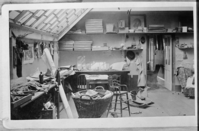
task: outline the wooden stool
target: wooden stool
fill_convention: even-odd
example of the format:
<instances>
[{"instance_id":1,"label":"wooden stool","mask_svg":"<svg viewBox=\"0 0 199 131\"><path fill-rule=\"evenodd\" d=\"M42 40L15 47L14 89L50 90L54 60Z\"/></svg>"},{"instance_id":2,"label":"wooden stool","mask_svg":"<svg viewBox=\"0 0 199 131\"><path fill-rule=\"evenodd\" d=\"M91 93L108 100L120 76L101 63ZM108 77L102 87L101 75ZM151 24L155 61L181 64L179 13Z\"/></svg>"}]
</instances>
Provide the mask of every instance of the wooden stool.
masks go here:
<instances>
[{"instance_id":1,"label":"wooden stool","mask_svg":"<svg viewBox=\"0 0 199 131\"><path fill-rule=\"evenodd\" d=\"M118 75L114 75L114 78L113 76L109 76L109 88L112 92L113 91L115 97L115 101L114 105L115 103L114 111L116 111L117 104L120 104L120 109L121 117L124 115L122 114L124 109L128 108L129 116L131 116L130 108L129 103L128 93L128 89L126 85L122 84L120 84L120 76ZM122 105L123 103L127 104L127 106L123 108ZM126 100L123 99L122 96L125 96L126 94ZM111 103L110 106L108 110L108 114L111 107Z\"/></svg>"}]
</instances>

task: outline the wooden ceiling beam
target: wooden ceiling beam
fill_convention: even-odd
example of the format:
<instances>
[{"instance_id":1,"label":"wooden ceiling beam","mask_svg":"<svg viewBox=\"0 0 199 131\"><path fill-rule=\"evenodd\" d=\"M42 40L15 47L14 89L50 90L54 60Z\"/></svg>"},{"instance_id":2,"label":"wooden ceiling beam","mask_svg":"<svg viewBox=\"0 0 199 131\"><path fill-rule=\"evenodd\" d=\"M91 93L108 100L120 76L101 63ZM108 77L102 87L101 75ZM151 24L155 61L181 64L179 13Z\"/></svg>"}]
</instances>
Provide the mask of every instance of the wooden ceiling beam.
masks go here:
<instances>
[{"instance_id":1,"label":"wooden ceiling beam","mask_svg":"<svg viewBox=\"0 0 199 131\"><path fill-rule=\"evenodd\" d=\"M10 28L14 28L22 30L26 30L34 33L43 35L50 36L54 38L58 38L58 36L54 34L52 34L42 31L27 27L23 26L13 23L10 22L9 24Z\"/></svg>"},{"instance_id":2,"label":"wooden ceiling beam","mask_svg":"<svg viewBox=\"0 0 199 131\"><path fill-rule=\"evenodd\" d=\"M83 15L81 15L70 25L65 28L60 32L58 36L58 40L60 40L72 27L84 17L87 13L91 11L91 8L90 8L86 10L81 14Z\"/></svg>"}]
</instances>

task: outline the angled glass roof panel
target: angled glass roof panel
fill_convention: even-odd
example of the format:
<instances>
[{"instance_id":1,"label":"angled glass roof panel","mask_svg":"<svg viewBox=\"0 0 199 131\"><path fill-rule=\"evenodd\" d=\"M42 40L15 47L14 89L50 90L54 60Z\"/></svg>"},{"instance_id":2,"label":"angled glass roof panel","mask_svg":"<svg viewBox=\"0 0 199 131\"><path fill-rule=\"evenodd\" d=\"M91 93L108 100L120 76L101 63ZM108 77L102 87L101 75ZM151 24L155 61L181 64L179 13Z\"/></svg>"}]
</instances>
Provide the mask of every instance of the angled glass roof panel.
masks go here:
<instances>
[{"instance_id":1,"label":"angled glass roof panel","mask_svg":"<svg viewBox=\"0 0 199 131\"><path fill-rule=\"evenodd\" d=\"M65 13L58 18L59 21L63 20L63 18L68 18L66 16L68 15Z\"/></svg>"},{"instance_id":2,"label":"angled glass roof panel","mask_svg":"<svg viewBox=\"0 0 199 131\"><path fill-rule=\"evenodd\" d=\"M71 25L78 17L75 15L71 16L68 20L68 24Z\"/></svg>"},{"instance_id":3,"label":"angled glass roof panel","mask_svg":"<svg viewBox=\"0 0 199 131\"><path fill-rule=\"evenodd\" d=\"M57 33L57 31L59 27L54 28L52 31L49 32L56 33Z\"/></svg>"},{"instance_id":4,"label":"angled glass roof panel","mask_svg":"<svg viewBox=\"0 0 199 131\"><path fill-rule=\"evenodd\" d=\"M21 22L21 20L25 18L27 16L33 13L27 12L17 21Z\"/></svg>"},{"instance_id":5,"label":"angled glass roof panel","mask_svg":"<svg viewBox=\"0 0 199 131\"><path fill-rule=\"evenodd\" d=\"M35 16L39 17L40 16L44 13L44 10L42 10L38 12Z\"/></svg>"},{"instance_id":6,"label":"angled glass roof panel","mask_svg":"<svg viewBox=\"0 0 199 131\"><path fill-rule=\"evenodd\" d=\"M56 10L46 10L48 11L44 14L47 16L48 16L54 11Z\"/></svg>"},{"instance_id":7,"label":"angled glass roof panel","mask_svg":"<svg viewBox=\"0 0 199 131\"><path fill-rule=\"evenodd\" d=\"M67 20L65 19L61 21L58 25L58 27L60 27L64 25L62 24L67 24Z\"/></svg>"},{"instance_id":8,"label":"angled glass roof panel","mask_svg":"<svg viewBox=\"0 0 199 131\"><path fill-rule=\"evenodd\" d=\"M33 25L31 26L34 28L36 28L41 22L42 21L47 18L45 16L41 16L43 17L39 18L39 20L37 20L37 22Z\"/></svg>"},{"instance_id":9,"label":"angled glass roof panel","mask_svg":"<svg viewBox=\"0 0 199 131\"><path fill-rule=\"evenodd\" d=\"M50 24L54 23L57 19L56 17L54 18L49 22Z\"/></svg>"},{"instance_id":10,"label":"angled glass roof panel","mask_svg":"<svg viewBox=\"0 0 199 131\"><path fill-rule=\"evenodd\" d=\"M57 21L49 28L52 29L57 25L58 25L59 21L58 23Z\"/></svg>"},{"instance_id":11,"label":"angled glass roof panel","mask_svg":"<svg viewBox=\"0 0 199 131\"><path fill-rule=\"evenodd\" d=\"M9 14L9 18L12 19L14 19L18 14L19 16L19 12L13 11L12 10Z\"/></svg>"},{"instance_id":12,"label":"angled glass roof panel","mask_svg":"<svg viewBox=\"0 0 199 131\"><path fill-rule=\"evenodd\" d=\"M85 11L81 9L77 9L79 10L76 10L75 14L78 16L79 16Z\"/></svg>"},{"instance_id":13,"label":"angled glass roof panel","mask_svg":"<svg viewBox=\"0 0 199 131\"><path fill-rule=\"evenodd\" d=\"M66 13L66 10L61 10L57 15L58 19L65 11Z\"/></svg>"},{"instance_id":14,"label":"angled glass roof panel","mask_svg":"<svg viewBox=\"0 0 199 131\"><path fill-rule=\"evenodd\" d=\"M68 9L66 13L69 14L70 14L70 12L74 11L74 9Z\"/></svg>"},{"instance_id":15,"label":"angled glass roof panel","mask_svg":"<svg viewBox=\"0 0 199 131\"><path fill-rule=\"evenodd\" d=\"M63 24L63 27L59 29L58 30L57 32L58 34L64 30L68 25L69 24L65 24L64 26Z\"/></svg>"},{"instance_id":16,"label":"angled glass roof panel","mask_svg":"<svg viewBox=\"0 0 199 131\"><path fill-rule=\"evenodd\" d=\"M36 29L40 30L42 28L47 24L45 24L43 23L39 25Z\"/></svg>"},{"instance_id":17,"label":"angled glass roof panel","mask_svg":"<svg viewBox=\"0 0 199 131\"><path fill-rule=\"evenodd\" d=\"M42 28L42 30L46 30L52 25L48 24L46 26Z\"/></svg>"},{"instance_id":18,"label":"angled glass roof panel","mask_svg":"<svg viewBox=\"0 0 199 131\"><path fill-rule=\"evenodd\" d=\"M53 17L55 17L52 13L44 22L44 23L48 23Z\"/></svg>"},{"instance_id":19,"label":"angled glass roof panel","mask_svg":"<svg viewBox=\"0 0 199 131\"><path fill-rule=\"evenodd\" d=\"M54 14L56 14L60 12L61 10L62 9L58 9L54 11Z\"/></svg>"},{"instance_id":20,"label":"angled glass roof panel","mask_svg":"<svg viewBox=\"0 0 199 131\"><path fill-rule=\"evenodd\" d=\"M75 14L75 10L71 11L67 16L67 18L69 18L73 15Z\"/></svg>"},{"instance_id":21,"label":"angled glass roof panel","mask_svg":"<svg viewBox=\"0 0 199 131\"><path fill-rule=\"evenodd\" d=\"M32 24L36 19L37 18L32 17L34 18L32 18L25 24L28 26Z\"/></svg>"},{"instance_id":22,"label":"angled glass roof panel","mask_svg":"<svg viewBox=\"0 0 199 131\"><path fill-rule=\"evenodd\" d=\"M28 12L20 18L19 21L21 24L25 22L29 17L33 15L34 14Z\"/></svg>"},{"instance_id":23,"label":"angled glass roof panel","mask_svg":"<svg viewBox=\"0 0 199 131\"><path fill-rule=\"evenodd\" d=\"M34 13L38 10L29 10L30 12Z\"/></svg>"}]
</instances>

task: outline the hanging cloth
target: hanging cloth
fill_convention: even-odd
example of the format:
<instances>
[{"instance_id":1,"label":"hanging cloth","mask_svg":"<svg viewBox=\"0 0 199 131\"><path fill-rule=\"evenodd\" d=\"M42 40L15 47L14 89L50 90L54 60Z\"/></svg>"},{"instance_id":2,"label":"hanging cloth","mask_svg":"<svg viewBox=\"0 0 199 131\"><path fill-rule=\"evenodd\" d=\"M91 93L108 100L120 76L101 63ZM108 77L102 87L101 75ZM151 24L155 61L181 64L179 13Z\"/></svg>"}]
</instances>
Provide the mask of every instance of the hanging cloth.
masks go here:
<instances>
[{"instance_id":1,"label":"hanging cloth","mask_svg":"<svg viewBox=\"0 0 199 131\"><path fill-rule=\"evenodd\" d=\"M146 79L143 68L142 62L139 57L136 59L136 62L137 68L139 72L138 77L138 87L141 87L146 86Z\"/></svg>"},{"instance_id":2,"label":"hanging cloth","mask_svg":"<svg viewBox=\"0 0 199 131\"><path fill-rule=\"evenodd\" d=\"M23 50L28 50L28 44L23 43L20 39L16 39L16 48L15 52L17 56L17 70L16 68L17 75L18 77L22 77L22 59L24 55L23 52Z\"/></svg>"}]
</instances>

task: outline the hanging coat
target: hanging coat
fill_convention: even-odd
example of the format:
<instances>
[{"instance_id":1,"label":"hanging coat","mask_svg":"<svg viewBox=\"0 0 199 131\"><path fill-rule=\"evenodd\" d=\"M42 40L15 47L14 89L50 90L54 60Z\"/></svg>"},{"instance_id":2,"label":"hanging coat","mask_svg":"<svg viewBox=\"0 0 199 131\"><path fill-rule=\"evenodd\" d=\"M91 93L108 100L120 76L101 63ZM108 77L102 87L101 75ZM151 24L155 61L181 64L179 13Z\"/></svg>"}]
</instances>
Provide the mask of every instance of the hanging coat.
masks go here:
<instances>
[{"instance_id":1,"label":"hanging coat","mask_svg":"<svg viewBox=\"0 0 199 131\"><path fill-rule=\"evenodd\" d=\"M143 67L141 59L139 57L136 59L136 63L139 74L138 75L138 87L142 87L146 86L146 76L145 76Z\"/></svg>"}]
</instances>

